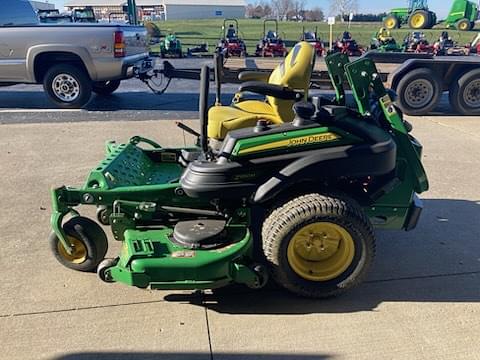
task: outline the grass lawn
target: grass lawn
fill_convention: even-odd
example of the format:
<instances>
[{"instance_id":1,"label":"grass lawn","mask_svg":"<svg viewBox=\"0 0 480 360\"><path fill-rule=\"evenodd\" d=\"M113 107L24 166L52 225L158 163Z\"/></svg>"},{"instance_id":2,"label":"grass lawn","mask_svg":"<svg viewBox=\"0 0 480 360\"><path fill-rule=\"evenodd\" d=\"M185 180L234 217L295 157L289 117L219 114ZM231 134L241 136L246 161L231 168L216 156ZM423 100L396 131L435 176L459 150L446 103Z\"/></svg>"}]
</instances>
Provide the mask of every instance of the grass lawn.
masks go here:
<instances>
[{"instance_id":1,"label":"grass lawn","mask_svg":"<svg viewBox=\"0 0 480 360\"><path fill-rule=\"evenodd\" d=\"M222 33L222 28L223 20L219 19L210 19L206 20L181 20L161 22L157 22L162 32L162 36L171 32L176 34L181 40L184 46L184 51L190 46L204 42L208 43L210 51L213 51ZM318 32L322 39L328 43L329 29L328 25L325 23L306 22L302 23L296 22L279 22L279 34L286 40L288 48L300 39L303 26L307 30L314 30L318 25ZM249 55L254 53L256 45L263 33L263 20L247 19L242 19L238 21L240 34L246 42ZM352 23L350 28L353 38L360 44L365 47L370 45L370 40L375 32L383 25L380 23ZM451 29L449 33L451 37L462 45L472 41L479 31L477 30L466 32L461 32ZM429 41L433 43L439 36L443 28L437 24L437 28L424 31ZM333 39L340 37L344 30L348 30L348 23L338 23L334 26L333 33ZM411 30L404 28L396 30L392 30L392 34L398 42L401 42L406 35ZM274 24L270 23L270 28Z\"/></svg>"}]
</instances>

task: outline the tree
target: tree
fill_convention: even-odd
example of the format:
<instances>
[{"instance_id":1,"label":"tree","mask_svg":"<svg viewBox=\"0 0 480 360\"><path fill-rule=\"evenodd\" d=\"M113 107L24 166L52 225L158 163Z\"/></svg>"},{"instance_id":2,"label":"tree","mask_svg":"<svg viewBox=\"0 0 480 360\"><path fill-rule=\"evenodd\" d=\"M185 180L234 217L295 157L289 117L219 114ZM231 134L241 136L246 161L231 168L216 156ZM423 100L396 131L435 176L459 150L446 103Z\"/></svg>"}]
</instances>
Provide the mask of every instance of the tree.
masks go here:
<instances>
[{"instance_id":1,"label":"tree","mask_svg":"<svg viewBox=\"0 0 480 360\"><path fill-rule=\"evenodd\" d=\"M331 0L330 7L330 11L332 15L340 15L343 20L345 16L346 14L347 16L351 13L355 13L357 11L358 7L357 0Z\"/></svg>"},{"instance_id":2,"label":"tree","mask_svg":"<svg viewBox=\"0 0 480 360\"><path fill-rule=\"evenodd\" d=\"M293 1L291 0L271 0L271 4L273 9L276 16L280 18L287 18L288 13L292 10L293 6Z\"/></svg>"},{"instance_id":3,"label":"tree","mask_svg":"<svg viewBox=\"0 0 480 360\"><path fill-rule=\"evenodd\" d=\"M310 10L305 11L304 16L305 20L310 21L323 21L325 18L324 14L321 8L317 7L315 7Z\"/></svg>"}]
</instances>

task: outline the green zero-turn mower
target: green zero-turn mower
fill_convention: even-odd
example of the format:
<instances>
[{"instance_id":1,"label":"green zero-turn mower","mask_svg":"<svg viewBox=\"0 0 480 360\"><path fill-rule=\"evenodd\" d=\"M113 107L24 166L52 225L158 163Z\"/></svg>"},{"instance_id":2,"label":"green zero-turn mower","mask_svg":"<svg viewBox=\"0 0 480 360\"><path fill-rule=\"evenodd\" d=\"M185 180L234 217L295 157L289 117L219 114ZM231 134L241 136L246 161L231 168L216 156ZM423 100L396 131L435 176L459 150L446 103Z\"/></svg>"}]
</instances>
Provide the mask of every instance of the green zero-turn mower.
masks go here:
<instances>
[{"instance_id":1,"label":"green zero-turn mower","mask_svg":"<svg viewBox=\"0 0 480 360\"><path fill-rule=\"evenodd\" d=\"M295 100L295 117L292 122L274 125L260 119L256 126L230 131L218 150L209 147L207 135L210 68L204 67L201 72L200 113L200 131L197 145L190 148L164 148L153 141L135 135L127 144L106 143L106 156L90 173L82 188L60 187L52 190L53 212L51 222L53 229L50 242L55 257L65 266L79 271L95 271L105 282L120 282L141 288L164 289L215 289L235 282L253 288L261 288L270 276L283 287L301 296L324 297L338 294L358 283L365 275L374 257L375 249L374 228L412 230L418 222L422 207L418 194L427 190L428 183L421 161L422 146L409 134L411 127L403 121L392 102L392 94L385 89L375 66L369 58L350 63L344 54L333 54L326 61L337 94L334 100L321 97L304 99L304 94L286 87L256 83L248 88L261 94ZM98 222L110 225L114 238L123 244L118 258L104 260L107 248L107 237L97 222L81 216L75 208L81 204L98 206ZM348 82L356 102L354 109L345 106L344 80Z\"/></svg>"}]
</instances>

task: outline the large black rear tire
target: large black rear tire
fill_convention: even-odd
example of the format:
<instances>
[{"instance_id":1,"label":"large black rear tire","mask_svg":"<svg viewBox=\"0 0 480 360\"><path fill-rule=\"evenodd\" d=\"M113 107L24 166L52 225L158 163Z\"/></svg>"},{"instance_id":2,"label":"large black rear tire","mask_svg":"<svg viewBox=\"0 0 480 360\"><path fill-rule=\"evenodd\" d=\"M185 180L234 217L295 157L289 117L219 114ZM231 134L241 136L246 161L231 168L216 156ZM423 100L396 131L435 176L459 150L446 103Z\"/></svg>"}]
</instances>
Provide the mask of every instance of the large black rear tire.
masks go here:
<instances>
[{"instance_id":1,"label":"large black rear tire","mask_svg":"<svg viewBox=\"0 0 480 360\"><path fill-rule=\"evenodd\" d=\"M364 278L375 256L375 240L372 226L362 210L353 200L341 197L313 193L294 198L272 212L265 221L262 230L262 244L264 253L274 279L281 286L296 294L307 297L319 298L335 296L358 284Z\"/></svg>"},{"instance_id":2,"label":"large black rear tire","mask_svg":"<svg viewBox=\"0 0 480 360\"><path fill-rule=\"evenodd\" d=\"M449 99L450 103L455 110L462 115L480 115L480 69L474 69L462 75L450 85L449 94Z\"/></svg>"},{"instance_id":3,"label":"large black rear tire","mask_svg":"<svg viewBox=\"0 0 480 360\"><path fill-rule=\"evenodd\" d=\"M397 105L405 114L412 115L425 115L436 107L440 99L442 92L442 86L436 75L428 68L418 68L406 73L398 83L395 90L398 96L397 101Z\"/></svg>"}]
</instances>

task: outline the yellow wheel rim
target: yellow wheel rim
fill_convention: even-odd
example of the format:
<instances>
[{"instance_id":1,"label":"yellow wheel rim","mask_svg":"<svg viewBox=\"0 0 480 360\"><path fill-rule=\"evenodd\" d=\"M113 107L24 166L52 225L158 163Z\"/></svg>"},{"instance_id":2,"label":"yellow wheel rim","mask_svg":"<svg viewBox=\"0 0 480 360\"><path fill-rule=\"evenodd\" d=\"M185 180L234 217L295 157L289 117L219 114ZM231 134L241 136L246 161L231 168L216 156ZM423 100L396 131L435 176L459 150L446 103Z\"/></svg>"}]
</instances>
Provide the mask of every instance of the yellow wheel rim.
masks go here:
<instances>
[{"instance_id":1,"label":"yellow wheel rim","mask_svg":"<svg viewBox=\"0 0 480 360\"><path fill-rule=\"evenodd\" d=\"M76 264L80 264L87 260L87 251L86 247L84 243L78 239L74 237L68 236L67 239L73 247L73 253L69 254L65 249L60 241L57 244L58 252L63 258L69 262Z\"/></svg>"},{"instance_id":2,"label":"yellow wheel rim","mask_svg":"<svg viewBox=\"0 0 480 360\"><path fill-rule=\"evenodd\" d=\"M287 250L287 259L293 271L301 277L308 280L315 281L327 281L336 278L346 270L351 264L353 260L355 252L354 242L352 237L346 229L336 224L328 222L318 222L304 226L294 234L289 243Z\"/></svg>"},{"instance_id":3,"label":"yellow wheel rim","mask_svg":"<svg viewBox=\"0 0 480 360\"><path fill-rule=\"evenodd\" d=\"M459 29L462 30L466 30L468 28L468 24L465 22L461 22L459 25Z\"/></svg>"},{"instance_id":4,"label":"yellow wheel rim","mask_svg":"<svg viewBox=\"0 0 480 360\"><path fill-rule=\"evenodd\" d=\"M385 27L389 29L393 29L395 27L395 23L396 23L394 19L392 18L390 18L385 21Z\"/></svg>"},{"instance_id":5,"label":"yellow wheel rim","mask_svg":"<svg viewBox=\"0 0 480 360\"><path fill-rule=\"evenodd\" d=\"M414 14L411 19L411 21L412 27L418 29L418 28L422 28L426 21L425 17L423 14L419 13L420 14Z\"/></svg>"}]
</instances>

